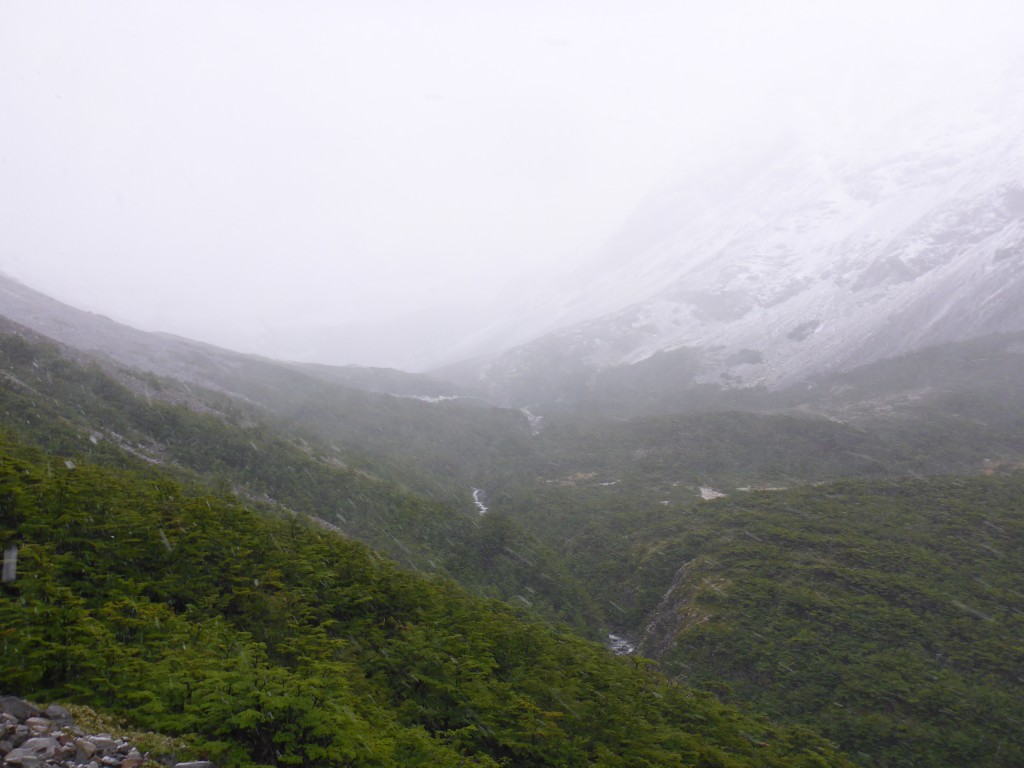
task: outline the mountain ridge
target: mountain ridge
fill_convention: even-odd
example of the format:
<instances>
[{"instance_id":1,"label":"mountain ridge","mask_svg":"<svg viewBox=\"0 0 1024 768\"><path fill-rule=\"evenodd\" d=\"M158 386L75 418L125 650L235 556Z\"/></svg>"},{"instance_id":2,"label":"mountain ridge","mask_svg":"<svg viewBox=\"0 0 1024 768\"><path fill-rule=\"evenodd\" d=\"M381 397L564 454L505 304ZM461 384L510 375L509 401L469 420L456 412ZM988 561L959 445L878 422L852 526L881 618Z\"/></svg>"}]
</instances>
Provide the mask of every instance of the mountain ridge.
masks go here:
<instances>
[{"instance_id":1,"label":"mountain ridge","mask_svg":"<svg viewBox=\"0 0 1024 768\"><path fill-rule=\"evenodd\" d=\"M837 135L817 142L795 136L772 142L728 165L675 179L647 201L568 288L565 283L524 303L557 327L500 354L442 370L484 387L497 399L508 397L507 381L524 376L544 380L553 357L588 372L629 367L660 352L692 348L702 357L694 381L731 387L761 385L778 388L830 370L842 370L932 345L1024 329L1024 144L1017 127L1024 112L1024 99L1014 93L997 110L992 93L978 96L955 125L929 125L930 111L906 115L907 125L887 122L863 136Z\"/></svg>"}]
</instances>

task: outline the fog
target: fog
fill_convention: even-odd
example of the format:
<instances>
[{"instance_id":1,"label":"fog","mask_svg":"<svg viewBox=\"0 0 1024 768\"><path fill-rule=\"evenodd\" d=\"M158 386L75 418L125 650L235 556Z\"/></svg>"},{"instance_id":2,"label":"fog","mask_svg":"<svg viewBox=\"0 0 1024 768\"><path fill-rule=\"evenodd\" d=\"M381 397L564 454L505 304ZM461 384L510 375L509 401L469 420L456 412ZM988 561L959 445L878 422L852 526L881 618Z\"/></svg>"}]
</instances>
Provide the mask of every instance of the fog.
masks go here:
<instances>
[{"instance_id":1,"label":"fog","mask_svg":"<svg viewBox=\"0 0 1024 768\"><path fill-rule=\"evenodd\" d=\"M434 357L421 354L495 320L521 296L581 266L663 180L741 153L779 133L847 130L915 100L946 105L952 119L967 95L989 84L1018 46L1024 11L1017 2L719 2L172 2L50 2L9 0L0 6L0 270L56 298L147 330L168 331L243 350L297 358L417 367Z\"/></svg>"}]
</instances>

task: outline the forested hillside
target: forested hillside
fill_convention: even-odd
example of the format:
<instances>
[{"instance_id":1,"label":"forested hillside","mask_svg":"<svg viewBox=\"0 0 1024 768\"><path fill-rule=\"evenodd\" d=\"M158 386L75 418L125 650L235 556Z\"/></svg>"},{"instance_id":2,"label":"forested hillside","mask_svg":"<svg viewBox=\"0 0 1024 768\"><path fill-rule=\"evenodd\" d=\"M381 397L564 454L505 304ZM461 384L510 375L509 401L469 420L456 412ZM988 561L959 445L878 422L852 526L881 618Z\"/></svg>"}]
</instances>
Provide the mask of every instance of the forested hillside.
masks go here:
<instances>
[{"instance_id":1,"label":"forested hillside","mask_svg":"<svg viewBox=\"0 0 1024 768\"><path fill-rule=\"evenodd\" d=\"M247 498L313 516L410 567L429 572L449 573L477 592L528 604L541 614L562 620L594 635L601 620L559 556L510 521L481 520L468 492L425 495L399 485L399 479L423 474L405 453L376 462L323 442L314 431L282 424L278 417L254 406L175 381L73 360L53 345L0 334L0 366L5 380L0 388L0 413L18 438L49 451L119 466L159 465L185 479L196 479ZM414 455L438 443L435 459L455 463L462 442L440 438L464 432L462 411L440 435L428 424L411 419L403 428L418 435ZM452 488L452 478L438 473L438 486ZM372 419L372 415L357 409L356 419ZM446 410L431 417L443 423ZM374 467L374 474L353 464ZM492 419L480 408L484 421Z\"/></svg>"},{"instance_id":2,"label":"forested hillside","mask_svg":"<svg viewBox=\"0 0 1024 768\"><path fill-rule=\"evenodd\" d=\"M638 576L638 585L669 587L643 629L640 652L657 655L679 678L783 719L814 725L866 765L905 766L917 765L1008 766L1024 763L1024 596L1019 575L1024 571L1024 474L1005 477L837 484L783 493L759 493L711 502L692 512L689 524L656 543L657 554Z\"/></svg>"},{"instance_id":3,"label":"forested hillside","mask_svg":"<svg viewBox=\"0 0 1024 768\"><path fill-rule=\"evenodd\" d=\"M1024 1L726 2L169 2L39 3L0 3L0 768L117 768L1024 768Z\"/></svg>"},{"instance_id":4,"label":"forested hillside","mask_svg":"<svg viewBox=\"0 0 1024 768\"><path fill-rule=\"evenodd\" d=\"M524 617L507 606L470 597L453 583L406 574L361 545L290 515L280 517L252 509L234 498L184 486L159 469L113 470L20 447L5 437L0 445L0 548L18 547L17 579L4 585L0 613L3 680L13 693L88 703L129 715L138 726L196 734L199 746L222 765L535 766L840 766L847 762L807 729L780 727L722 705L709 695L669 681L635 660L614 657L602 648Z\"/></svg>"},{"instance_id":5,"label":"forested hillside","mask_svg":"<svg viewBox=\"0 0 1024 768\"><path fill-rule=\"evenodd\" d=\"M717 410L706 403L690 412L617 419L549 412L532 433L524 415L478 402L429 402L340 388L324 370L283 397L272 386L274 407L115 365L18 331L0 336L0 410L8 437L9 509L36 510L5 529L9 538L37 536L59 567L22 548L19 584L3 596L28 641L6 646L30 661L16 666L19 693L54 695L143 713L145 725L196 733L223 760L270 760L248 721L225 736L213 721L225 711L186 709L185 699L217 677L234 647L268 675L314 674L308 659L357 660L370 703L347 704L384 742L381 761L398 760L410 726L440 752L528 765L549 759L614 765L610 755L638 755L624 744L566 752L594 723L566 732L578 683L556 682L545 700L539 686L501 693L553 731L529 737L532 751L442 735L476 727L477 702L456 704L451 692L411 705L404 668L439 685L498 704L477 661L471 676L433 640L495 659L493 628L455 631L483 647L425 627L457 627L465 618L501 624L546 618L592 640L613 632L638 646L636 660L615 661L599 648L529 623L564 652L539 676L577 675L571 655L592 654L615 669L657 668L675 682L643 677L707 704L686 685L715 692L737 707L830 737L861 766L1009 766L1021 761L1021 646L1024 480L1012 473L1024 458L1014 336L950 346L779 393L751 393L744 410ZM380 659L394 656L386 635L363 657L365 625L331 634L352 612L322 613L333 595L315 562L350 570L324 555L288 550L282 542L342 542L327 527L374 547L336 543L387 575L356 592L386 591L371 610L385 610L396 584L418 585L415 600L398 590L402 626L414 625L423 647L395 651L396 667L384 675ZM133 586L108 599L107 586L145 581L143 574L107 573L121 560L172 565L183 551L162 516L180 508L195 514L199 553L165 587ZM82 681L111 664L141 677L195 666L182 691L153 677L140 694ZM194 633L193 618L213 635L198 660L161 661L170 650L145 646ZM28 619L24 575L36 566L54 574ZM664 723L646 734L661 745L677 715L638 705L629 716ZM981 386L964 374L932 387L934 371L951 363L988 370ZM142 619L103 607L125 597L144 607ZM507 711L483 722L483 734L515 721ZM372 758L350 744L338 752L360 766ZM450 612L406 615L421 599ZM767 742L753 724L742 726L747 743ZM453 708L462 714L431 721L430 708ZM473 504L470 486L483 488L486 515ZM186 575L198 567L200 575L194 601ZM936 472L987 473L992 477L941 477ZM674 764L666 756L659 745L651 764ZM107 620L143 629L101 629ZM307 702L342 696L326 688ZM295 633L321 638L307 649ZM315 760L297 745L288 755ZM295 704L293 718L314 717ZM483 595L514 606L478 602ZM633 694L612 695L624 707Z\"/></svg>"},{"instance_id":6,"label":"forested hillside","mask_svg":"<svg viewBox=\"0 0 1024 768\"><path fill-rule=\"evenodd\" d=\"M521 524L540 535L561 510L568 516L550 534L561 542L577 578L607 611L615 630L638 644L638 654L657 658L666 674L778 718L818 728L864 766L1014 766L1024 761L1024 697L1024 588L1024 474L1002 476L843 482L776 491L740 492L714 500L664 505L632 486L556 488L530 498L508 499ZM525 514L526 503L534 505L535 516Z\"/></svg>"}]
</instances>

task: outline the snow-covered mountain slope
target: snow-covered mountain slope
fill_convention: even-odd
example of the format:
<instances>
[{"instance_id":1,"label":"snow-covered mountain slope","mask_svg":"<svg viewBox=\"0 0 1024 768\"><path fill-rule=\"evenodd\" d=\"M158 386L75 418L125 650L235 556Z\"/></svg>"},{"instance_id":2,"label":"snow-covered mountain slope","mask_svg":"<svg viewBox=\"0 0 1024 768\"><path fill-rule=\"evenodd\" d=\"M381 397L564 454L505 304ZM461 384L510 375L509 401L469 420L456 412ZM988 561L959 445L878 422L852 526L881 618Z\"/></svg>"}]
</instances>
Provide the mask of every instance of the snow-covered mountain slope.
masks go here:
<instances>
[{"instance_id":1,"label":"snow-covered mountain slope","mask_svg":"<svg viewBox=\"0 0 1024 768\"><path fill-rule=\"evenodd\" d=\"M666 186L646 203L568 291L563 289L551 323L568 326L509 351L477 368L477 375L499 392L507 379L545 375L555 357L587 371L630 365L661 351L688 348L700 353L699 381L743 385L783 385L823 371L843 369L939 343L1024 328L1024 91L1001 88L980 95L957 111L948 105L917 105L887 119L776 142L753 158L738 159Z\"/></svg>"}]
</instances>

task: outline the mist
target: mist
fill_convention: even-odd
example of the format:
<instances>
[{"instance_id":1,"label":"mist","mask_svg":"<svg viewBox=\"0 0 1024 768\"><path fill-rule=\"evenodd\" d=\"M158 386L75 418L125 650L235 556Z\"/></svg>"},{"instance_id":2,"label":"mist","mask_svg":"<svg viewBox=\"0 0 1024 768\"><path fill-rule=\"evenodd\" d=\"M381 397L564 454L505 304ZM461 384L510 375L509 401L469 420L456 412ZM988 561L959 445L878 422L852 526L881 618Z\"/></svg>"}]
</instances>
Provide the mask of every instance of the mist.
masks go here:
<instances>
[{"instance_id":1,"label":"mist","mask_svg":"<svg viewBox=\"0 0 1024 768\"><path fill-rule=\"evenodd\" d=\"M655 190L753 152L786 135L836 145L919 105L933 122L957 125L981 93L998 85L1017 49L1024 10L1015 2L869 2L841 8L807 2L714 4L642 2L411 3L113 2L94 4L7 1L0 9L0 206L0 270L63 301L142 328L171 332L245 351L319 362L428 367L482 327L514 324L526 298L593 269L591 260Z\"/></svg>"}]
</instances>

